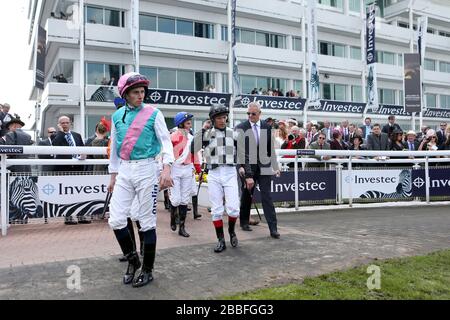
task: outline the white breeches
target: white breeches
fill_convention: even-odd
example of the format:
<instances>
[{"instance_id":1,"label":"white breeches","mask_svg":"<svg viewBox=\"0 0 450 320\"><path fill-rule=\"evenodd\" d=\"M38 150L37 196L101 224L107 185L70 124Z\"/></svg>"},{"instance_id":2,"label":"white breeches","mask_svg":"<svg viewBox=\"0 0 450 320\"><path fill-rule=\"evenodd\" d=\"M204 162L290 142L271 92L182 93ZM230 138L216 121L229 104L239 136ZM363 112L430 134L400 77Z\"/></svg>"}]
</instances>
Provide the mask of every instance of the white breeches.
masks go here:
<instances>
[{"instance_id":1,"label":"white breeches","mask_svg":"<svg viewBox=\"0 0 450 320\"><path fill-rule=\"evenodd\" d=\"M212 213L212 220L215 221L222 220L223 213L226 212L231 217L239 217L239 200L238 189L237 172L235 166L220 166L212 170L209 170L208 175L208 192L210 201L212 205L211 211Z\"/></svg>"}]
</instances>

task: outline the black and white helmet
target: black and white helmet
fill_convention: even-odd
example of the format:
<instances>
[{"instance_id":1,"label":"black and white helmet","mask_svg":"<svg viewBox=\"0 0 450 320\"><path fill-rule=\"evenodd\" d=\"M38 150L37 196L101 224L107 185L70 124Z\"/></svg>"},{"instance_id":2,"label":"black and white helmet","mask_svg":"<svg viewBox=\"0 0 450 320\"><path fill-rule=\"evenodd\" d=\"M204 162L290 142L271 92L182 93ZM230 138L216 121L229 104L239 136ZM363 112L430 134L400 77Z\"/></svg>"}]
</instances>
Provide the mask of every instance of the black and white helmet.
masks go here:
<instances>
[{"instance_id":1,"label":"black and white helmet","mask_svg":"<svg viewBox=\"0 0 450 320\"><path fill-rule=\"evenodd\" d=\"M229 113L229 108L222 104L212 104L212 105L209 112L209 117L213 122L214 120L214 118L220 115L224 114L228 115Z\"/></svg>"}]
</instances>

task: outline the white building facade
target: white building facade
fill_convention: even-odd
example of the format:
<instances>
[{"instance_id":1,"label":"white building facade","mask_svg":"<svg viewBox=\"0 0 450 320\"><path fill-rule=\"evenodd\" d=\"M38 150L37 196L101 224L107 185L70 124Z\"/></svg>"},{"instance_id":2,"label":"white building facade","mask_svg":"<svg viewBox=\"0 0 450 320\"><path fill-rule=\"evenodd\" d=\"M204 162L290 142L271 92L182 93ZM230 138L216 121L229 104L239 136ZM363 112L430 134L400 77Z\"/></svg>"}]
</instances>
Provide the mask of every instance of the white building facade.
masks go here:
<instances>
[{"instance_id":1,"label":"white building facade","mask_svg":"<svg viewBox=\"0 0 450 320\"><path fill-rule=\"evenodd\" d=\"M33 89L29 98L39 102L36 115L36 128L43 134L47 126L54 126L60 114L72 116L75 132L83 129L86 138L94 132L94 126L102 116L109 116L116 110L112 101L117 93L116 83L121 74L134 70L131 43L131 0L84 0L84 63L80 67L80 34L77 15L79 2L66 0L31 0L29 13L30 31L30 70L35 68L36 40L38 25L46 30L45 80L43 90ZM228 92L228 49L227 0L140 0L139 4L140 20L140 72L150 77L152 88L197 91L213 86L217 93ZM417 17L428 16L427 45L422 77L425 107L438 112L425 112L423 122L434 126L450 117L450 2L439 0L417 0L412 3L408 0L384 0L379 2L376 32L377 71L379 102L386 105L403 105L403 73L402 54L411 52L411 43L415 37L409 13L411 6L413 24L417 24ZM285 93L290 90L298 91L301 97L306 98L304 82L307 68L302 37L302 20L304 9L301 0L237 0L237 54L242 94L248 94L255 88L259 90L277 89ZM365 32L360 0L318 0L317 11L320 82L322 99L365 103L365 79L364 40L360 31ZM308 110L308 120L339 122L346 119L358 125L363 123L362 113L344 112L319 112ZM166 105L161 103L160 107L171 127L173 115L182 110L192 112L196 117L196 127L207 118L208 106ZM303 119L302 111L286 108L264 109L263 117ZM411 117L400 114L397 118L404 129L411 129ZM235 108L234 121L246 119L245 108ZM387 123L387 114L371 114L373 122ZM60 82L54 76L63 74L68 83ZM79 100L84 91L84 102ZM83 103L84 118L80 108Z\"/></svg>"}]
</instances>

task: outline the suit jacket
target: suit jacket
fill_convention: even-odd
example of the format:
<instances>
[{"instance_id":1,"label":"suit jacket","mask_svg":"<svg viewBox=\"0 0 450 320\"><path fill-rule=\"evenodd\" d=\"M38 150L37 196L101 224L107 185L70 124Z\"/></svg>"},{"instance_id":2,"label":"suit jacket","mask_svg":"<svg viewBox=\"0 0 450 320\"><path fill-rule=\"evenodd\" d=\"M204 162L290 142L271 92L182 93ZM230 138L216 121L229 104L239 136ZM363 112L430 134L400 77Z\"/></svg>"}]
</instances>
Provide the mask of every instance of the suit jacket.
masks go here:
<instances>
[{"instance_id":1,"label":"suit jacket","mask_svg":"<svg viewBox=\"0 0 450 320\"><path fill-rule=\"evenodd\" d=\"M318 150L320 149L318 142L314 142L309 145L309 149ZM312 163L307 163L307 166L310 167L317 167L324 166L324 164ZM322 150L330 150L331 148L329 143L325 142L323 145ZM317 159L319 160L322 160L322 156L319 156L316 155L312 156L309 157Z\"/></svg>"},{"instance_id":2,"label":"suit jacket","mask_svg":"<svg viewBox=\"0 0 450 320\"><path fill-rule=\"evenodd\" d=\"M414 141L413 143L414 149L414 151L417 151L419 147L419 145L420 145L418 141ZM409 142L407 141L405 142L403 142L404 149L409 150Z\"/></svg>"},{"instance_id":3,"label":"suit jacket","mask_svg":"<svg viewBox=\"0 0 450 320\"><path fill-rule=\"evenodd\" d=\"M1 139L0 144L9 145L17 145L21 146L34 144L34 141L32 140L30 135L20 129L16 129L16 131L10 131ZM13 172L31 172L31 166L27 165L15 165L13 166L9 166L8 169ZM9 155L8 158L25 159L30 158L30 155Z\"/></svg>"},{"instance_id":4,"label":"suit jacket","mask_svg":"<svg viewBox=\"0 0 450 320\"><path fill-rule=\"evenodd\" d=\"M49 138L45 138L38 142L38 145L41 146L52 146L51 142L50 142ZM38 158L41 159L54 159L54 156L52 155L45 155L41 154L43 155L38 155Z\"/></svg>"},{"instance_id":5,"label":"suit jacket","mask_svg":"<svg viewBox=\"0 0 450 320\"><path fill-rule=\"evenodd\" d=\"M65 133L61 131L59 131L54 135L52 137L52 142L53 146L69 146L69 145L65 137ZM83 166L75 166L69 165L71 166L57 165L59 166L55 166L54 171L83 171ZM84 144L81 136L78 132L70 131L75 142L75 146L84 146ZM72 155L56 155L55 158L58 159L72 159Z\"/></svg>"},{"instance_id":6,"label":"suit jacket","mask_svg":"<svg viewBox=\"0 0 450 320\"><path fill-rule=\"evenodd\" d=\"M370 150L389 150L389 141L388 136L387 134L382 132L379 137L375 136L373 133L368 136L367 143L367 149Z\"/></svg>"},{"instance_id":7,"label":"suit jacket","mask_svg":"<svg viewBox=\"0 0 450 320\"><path fill-rule=\"evenodd\" d=\"M440 145L446 141L446 139L445 132L444 134L441 130L437 130L436 133L438 140L438 145Z\"/></svg>"},{"instance_id":8,"label":"suit jacket","mask_svg":"<svg viewBox=\"0 0 450 320\"><path fill-rule=\"evenodd\" d=\"M349 127L348 126L346 129L347 134L345 134L344 129L345 128L340 128L339 130L342 136L342 141L347 142L349 142L350 132Z\"/></svg>"},{"instance_id":9,"label":"suit jacket","mask_svg":"<svg viewBox=\"0 0 450 320\"><path fill-rule=\"evenodd\" d=\"M259 144L258 146L250 123L248 120L237 125L235 129L238 133L237 142L238 140L238 168L244 166L246 178L253 177L258 170L259 170L262 175L271 175L273 170L279 170L279 166L277 161L277 157L275 151L275 138L269 125L264 121L260 121L260 129Z\"/></svg>"},{"instance_id":10,"label":"suit jacket","mask_svg":"<svg viewBox=\"0 0 450 320\"><path fill-rule=\"evenodd\" d=\"M330 126L328 129L324 127L324 128L321 129L321 132L325 134L327 141L331 141L333 138L332 134L334 130L334 128ZM328 136L328 132L329 130L329 134Z\"/></svg>"},{"instance_id":11,"label":"suit jacket","mask_svg":"<svg viewBox=\"0 0 450 320\"><path fill-rule=\"evenodd\" d=\"M401 130L400 126L396 123L391 127L389 124L389 123L382 127L382 132L385 133L390 137L394 130L396 129Z\"/></svg>"},{"instance_id":12,"label":"suit jacket","mask_svg":"<svg viewBox=\"0 0 450 320\"><path fill-rule=\"evenodd\" d=\"M367 129L366 125L364 125L359 128L363 131L363 135L362 138L365 139L367 133L369 136L371 133L369 130L369 133L365 132L367 131ZM372 125L370 125L370 130L371 130L372 129Z\"/></svg>"},{"instance_id":13,"label":"suit jacket","mask_svg":"<svg viewBox=\"0 0 450 320\"><path fill-rule=\"evenodd\" d=\"M330 145L330 149L335 150L345 150L347 149L346 145L344 148L344 145L343 141L339 142L338 140L334 139L328 144Z\"/></svg>"}]
</instances>

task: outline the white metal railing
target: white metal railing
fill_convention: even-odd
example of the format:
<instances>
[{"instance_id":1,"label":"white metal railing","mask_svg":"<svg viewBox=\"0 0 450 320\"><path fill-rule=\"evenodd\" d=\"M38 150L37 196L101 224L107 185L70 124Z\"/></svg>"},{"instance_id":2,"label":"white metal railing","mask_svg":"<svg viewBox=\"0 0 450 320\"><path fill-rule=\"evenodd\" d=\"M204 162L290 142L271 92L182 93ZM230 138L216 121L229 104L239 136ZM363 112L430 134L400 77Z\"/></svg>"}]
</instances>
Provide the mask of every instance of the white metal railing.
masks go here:
<instances>
[{"instance_id":1,"label":"white metal railing","mask_svg":"<svg viewBox=\"0 0 450 320\"><path fill-rule=\"evenodd\" d=\"M280 149L276 150L278 161L283 164L294 162L294 172L298 172L299 166L299 162L303 167L308 163L313 163L336 164L336 170L342 172L342 164L347 164L350 176L352 176L352 165L356 163L375 164L403 164L407 163L414 165L424 164L425 173L426 195L426 202L430 203L429 163L446 163L450 164L450 151L368 151L324 150L293 150ZM23 159L7 158L7 154L1 153L0 156L1 189L0 187L1 197L1 223L2 235L6 235L8 222L8 206L7 191L8 185L7 172L7 166L14 165L83 165L108 164L110 160L104 159L88 159L84 160L70 159ZM34 146L0 146L0 153L9 148L23 148L23 152L19 155L70 155L74 154L95 155L106 155L106 147L64 147ZM297 211L299 206L298 175L295 173L295 207ZM313 155L318 156L322 156L341 157L327 160L319 160L309 157ZM352 196L349 199L349 206L352 207ZM282 158L287 155L294 156L293 158ZM349 194L351 194L351 184L349 184ZM368 157L364 159L359 159L354 157ZM378 159L371 158L370 157L378 157Z\"/></svg>"}]
</instances>

